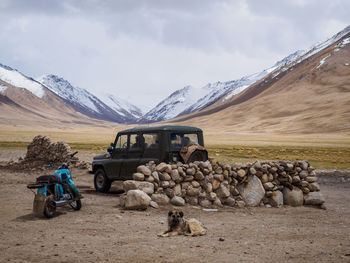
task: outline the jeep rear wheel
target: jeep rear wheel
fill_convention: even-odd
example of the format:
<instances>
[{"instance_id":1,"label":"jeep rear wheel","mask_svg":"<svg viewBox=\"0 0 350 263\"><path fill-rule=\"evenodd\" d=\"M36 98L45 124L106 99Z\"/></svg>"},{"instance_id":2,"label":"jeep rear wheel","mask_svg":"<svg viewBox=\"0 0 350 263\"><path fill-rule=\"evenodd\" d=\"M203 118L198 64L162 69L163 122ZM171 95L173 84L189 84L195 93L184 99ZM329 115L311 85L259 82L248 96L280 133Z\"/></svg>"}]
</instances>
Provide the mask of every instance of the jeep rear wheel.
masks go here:
<instances>
[{"instance_id":1,"label":"jeep rear wheel","mask_svg":"<svg viewBox=\"0 0 350 263\"><path fill-rule=\"evenodd\" d=\"M102 169L98 169L95 173L94 180L94 184L96 191L104 193L108 192L111 186L111 182L107 177L104 170Z\"/></svg>"},{"instance_id":2,"label":"jeep rear wheel","mask_svg":"<svg viewBox=\"0 0 350 263\"><path fill-rule=\"evenodd\" d=\"M195 150L188 159L187 163L190 163L196 161L207 161L208 159L207 152L202 150Z\"/></svg>"}]
</instances>

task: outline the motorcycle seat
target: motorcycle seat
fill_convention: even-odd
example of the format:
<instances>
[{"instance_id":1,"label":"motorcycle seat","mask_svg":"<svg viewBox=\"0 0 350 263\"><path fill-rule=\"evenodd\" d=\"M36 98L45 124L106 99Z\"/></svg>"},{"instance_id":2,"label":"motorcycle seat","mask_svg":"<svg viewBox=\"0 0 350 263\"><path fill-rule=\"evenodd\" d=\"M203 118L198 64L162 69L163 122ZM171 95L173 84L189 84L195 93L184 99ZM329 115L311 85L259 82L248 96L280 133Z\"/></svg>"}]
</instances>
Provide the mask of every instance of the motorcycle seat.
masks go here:
<instances>
[{"instance_id":1,"label":"motorcycle seat","mask_svg":"<svg viewBox=\"0 0 350 263\"><path fill-rule=\"evenodd\" d=\"M59 183L59 178L55 176L51 175L45 175L37 177L37 180L36 178L37 183L45 183L52 184Z\"/></svg>"}]
</instances>

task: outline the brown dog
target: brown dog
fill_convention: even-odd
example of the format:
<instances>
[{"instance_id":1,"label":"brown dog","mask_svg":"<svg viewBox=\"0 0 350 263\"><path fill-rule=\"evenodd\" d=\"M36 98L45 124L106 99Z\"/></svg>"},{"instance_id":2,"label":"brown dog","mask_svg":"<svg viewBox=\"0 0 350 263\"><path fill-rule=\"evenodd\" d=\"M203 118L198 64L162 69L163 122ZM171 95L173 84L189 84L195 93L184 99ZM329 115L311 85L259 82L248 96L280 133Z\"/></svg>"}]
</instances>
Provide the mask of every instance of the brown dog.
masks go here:
<instances>
[{"instance_id":1,"label":"brown dog","mask_svg":"<svg viewBox=\"0 0 350 263\"><path fill-rule=\"evenodd\" d=\"M176 210L172 210L168 212L168 230L158 235L162 237L167 237L179 235L195 236L202 235L206 234L206 230L203 226L198 220L194 219L185 220L183 217L184 215L182 211Z\"/></svg>"}]
</instances>

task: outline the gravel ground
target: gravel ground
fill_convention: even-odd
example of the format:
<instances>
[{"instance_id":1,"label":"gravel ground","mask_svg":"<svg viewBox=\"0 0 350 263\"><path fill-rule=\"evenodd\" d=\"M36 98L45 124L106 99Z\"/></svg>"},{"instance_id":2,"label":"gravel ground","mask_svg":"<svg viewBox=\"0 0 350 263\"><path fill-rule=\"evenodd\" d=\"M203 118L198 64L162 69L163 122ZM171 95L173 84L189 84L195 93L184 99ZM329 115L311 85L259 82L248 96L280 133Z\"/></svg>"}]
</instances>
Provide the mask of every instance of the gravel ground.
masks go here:
<instances>
[{"instance_id":1,"label":"gravel ground","mask_svg":"<svg viewBox=\"0 0 350 263\"><path fill-rule=\"evenodd\" d=\"M84 196L82 209L76 212L67 207L58 208L57 216L50 220L34 216L31 211L34 196L25 186L47 171L33 172L12 171L1 168L0 176L0 262L7 262L285 262L350 262L350 178L346 176L320 176L321 191L326 199L327 211L312 207L252 208L224 208L214 212L207 212L192 206L185 206L183 210L186 218L193 217L199 219L208 230L207 236L191 237L180 236L169 238L161 238L156 235L166 229L167 212L172 206L164 206L157 209L150 208L146 211L125 211L118 206L120 199L120 184L114 183L109 194L98 194L93 190L92 176L85 170L73 169L72 172L76 182Z\"/></svg>"}]
</instances>

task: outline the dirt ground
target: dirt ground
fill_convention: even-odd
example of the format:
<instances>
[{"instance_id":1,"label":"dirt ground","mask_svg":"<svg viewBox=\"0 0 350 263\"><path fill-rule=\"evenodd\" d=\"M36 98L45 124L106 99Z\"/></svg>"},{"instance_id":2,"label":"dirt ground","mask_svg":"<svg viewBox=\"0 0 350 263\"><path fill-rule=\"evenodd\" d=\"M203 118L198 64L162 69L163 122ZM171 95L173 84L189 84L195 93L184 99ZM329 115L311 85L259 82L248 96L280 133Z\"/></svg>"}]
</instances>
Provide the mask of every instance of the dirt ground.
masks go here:
<instances>
[{"instance_id":1,"label":"dirt ground","mask_svg":"<svg viewBox=\"0 0 350 263\"><path fill-rule=\"evenodd\" d=\"M252 208L223 208L215 212L208 212L196 207L186 205L183 209L185 216L199 219L208 230L207 235L199 237L178 236L169 238L161 238L156 235L167 228L166 217L171 205L157 209L151 208L145 211L129 211L121 209L118 205L121 195L118 183L113 184L111 192L107 194L99 194L94 191L92 182L93 176L85 170L72 169L73 176L84 197L82 201L83 207L79 212L66 207L58 208L57 216L52 219L39 218L32 215L32 205L34 194L25 186L38 176L49 172L17 172L0 169L0 262L285 262L350 262L350 176L326 176L320 177L321 192L325 195L327 211L312 207Z\"/></svg>"}]
</instances>

